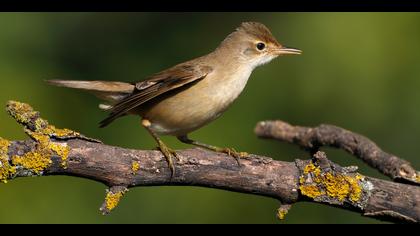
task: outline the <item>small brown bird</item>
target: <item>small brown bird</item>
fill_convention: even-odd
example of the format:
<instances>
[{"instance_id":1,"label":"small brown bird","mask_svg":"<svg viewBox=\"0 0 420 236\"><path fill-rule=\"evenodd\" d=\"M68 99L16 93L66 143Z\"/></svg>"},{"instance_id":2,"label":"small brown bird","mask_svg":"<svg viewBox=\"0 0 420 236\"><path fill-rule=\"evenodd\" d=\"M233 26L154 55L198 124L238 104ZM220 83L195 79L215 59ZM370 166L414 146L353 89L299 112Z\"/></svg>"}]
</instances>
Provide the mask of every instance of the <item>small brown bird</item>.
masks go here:
<instances>
[{"instance_id":1,"label":"small brown bird","mask_svg":"<svg viewBox=\"0 0 420 236\"><path fill-rule=\"evenodd\" d=\"M86 90L91 92L110 104L100 104L101 109L110 111L109 117L100 122L100 127L105 127L118 118L130 114L138 115L142 117L141 123L155 139L159 148L166 158L173 175L176 171L172 160L177 155L175 151L166 146L159 137L159 135L170 135L175 136L182 142L198 146L215 151L227 153L237 159L248 154L242 152L238 152L230 148L221 148L191 140L187 135L191 132L205 125L219 117L239 95L244 88L251 73L256 67L267 63L278 56L288 54L301 54L300 50L285 47L278 42L267 27L260 23L254 22L244 22L232 33L226 37L214 51L206 55L177 65L153 75L145 80L135 83L96 81L80 81L50 80L49 83L55 85Z\"/></svg>"}]
</instances>

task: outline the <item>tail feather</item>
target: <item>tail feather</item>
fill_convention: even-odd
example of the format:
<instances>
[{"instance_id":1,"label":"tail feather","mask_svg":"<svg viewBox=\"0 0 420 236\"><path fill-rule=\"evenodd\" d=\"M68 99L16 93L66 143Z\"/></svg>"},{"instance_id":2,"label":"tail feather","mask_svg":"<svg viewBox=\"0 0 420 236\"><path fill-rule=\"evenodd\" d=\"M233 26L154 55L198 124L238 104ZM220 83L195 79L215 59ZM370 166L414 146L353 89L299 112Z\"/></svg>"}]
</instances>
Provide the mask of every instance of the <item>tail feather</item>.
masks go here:
<instances>
[{"instance_id":1,"label":"tail feather","mask_svg":"<svg viewBox=\"0 0 420 236\"><path fill-rule=\"evenodd\" d=\"M109 81L85 81L63 80L47 80L46 82L51 85L62 87L72 88L84 90L92 93L101 99L113 103L117 102L121 99L132 93L134 90L135 86L129 83Z\"/></svg>"},{"instance_id":2,"label":"tail feather","mask_svg":"<svg viewBox=\"0 0 420 236\"><path fill-rule=\"evenodd\" d=\"M99 127L102 128L106 127L107 126L115 120L120 117L121 117L121 115L119 116L113 116L111 115L107 117L106 118L99 122Z\"/></svg>"},{"instance_id":3,"label":"tail feather","mask_svg":"<svg viewBox=\"0 0 420 236\"><path fill-rule=\"evenodd\" d=\"M129 83L109 81L85 81L63 80L47 80L46 82L52 85L63 87L73 88L86 90L91 91L106 92L110 92L129 93L133 92L135 86Z\"/></svg>"},{"instance_id":4,"label":"tail feather","mask_svg":"<svg viewBox=\"0 0 420 236\"><path fill-rule=\"evenodd\" d=\"M98 108L105 110L109 110L113 107L111 106L134 92L135 87L133 84L121 82L101 81L83 81L61 80L47 80L46 82L51 85L62 87L72 88L84 90L94 94L99 98L106 101L111 104L100 104ZM110 123L118 117L111 117L110 119L109 117L100 123L100 127L105 127Z\"/></svg>"}]
</instances>

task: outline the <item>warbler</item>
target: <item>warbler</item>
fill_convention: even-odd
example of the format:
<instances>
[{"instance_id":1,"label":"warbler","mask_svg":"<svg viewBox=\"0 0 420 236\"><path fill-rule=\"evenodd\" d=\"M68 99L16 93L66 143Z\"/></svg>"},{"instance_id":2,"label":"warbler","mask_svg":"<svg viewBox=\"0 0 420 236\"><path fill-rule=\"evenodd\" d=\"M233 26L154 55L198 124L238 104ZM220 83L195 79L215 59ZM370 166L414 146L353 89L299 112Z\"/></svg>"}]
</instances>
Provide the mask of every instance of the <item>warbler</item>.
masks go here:
<instances>
[{"instance_id":1,"label":"warbler","mask_svg":"<svg viewBox=\"0 0 420 236\"><path fill-rule=\"evenodd\" d=\"M237 98L243 90L253 70L257 67L267 63L280 55L301 54L300 50L286 47L279 43L266 26L257 22L244 22L223 40L215 50L203 56L176 65L170 68L157 73L141 81L133 83L126 82L94 81L49 80L49 84L90 91L108 104L100 104L100 108L109 111L108 117L100 122L100 127L105 127L118 118L127 115L139 115L141 119L141 125L146 128L156 141L160 150L167 160L173 177L175 173L175 166L173 160L177 155L175 151L167 146L158 136L165 135L176 136L181 142L194 145L215 151L226 153L238 159L248 154L244 152L238 152L231 148L221 148L192 140L188 137L189 133L202 127L219 117Z\"/></svg>"}]
</instances>

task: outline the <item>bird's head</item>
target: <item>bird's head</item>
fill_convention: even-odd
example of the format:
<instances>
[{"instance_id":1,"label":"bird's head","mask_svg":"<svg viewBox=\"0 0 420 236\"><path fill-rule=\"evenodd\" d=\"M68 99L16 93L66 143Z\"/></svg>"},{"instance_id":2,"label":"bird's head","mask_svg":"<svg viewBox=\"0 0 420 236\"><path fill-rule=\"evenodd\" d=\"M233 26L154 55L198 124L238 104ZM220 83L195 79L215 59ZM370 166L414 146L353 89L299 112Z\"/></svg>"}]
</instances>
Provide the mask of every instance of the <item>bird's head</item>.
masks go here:
<instances>
[{"instance_id":1,"label":"bird's head","mask_svg":"<svg viewBox=\"0 0 420 236\"><path fill-rule=\"evenodd\" d=\"M234 55L240 60L253 66L254 68L260 65L266 64L275 58L281 55L294 55L301 54L301 50L286 47L279 43L266 26L260 23L254 22L244 22L220 44L219 49L230 50L230 54Z\"/></svg>"}]
</instances>

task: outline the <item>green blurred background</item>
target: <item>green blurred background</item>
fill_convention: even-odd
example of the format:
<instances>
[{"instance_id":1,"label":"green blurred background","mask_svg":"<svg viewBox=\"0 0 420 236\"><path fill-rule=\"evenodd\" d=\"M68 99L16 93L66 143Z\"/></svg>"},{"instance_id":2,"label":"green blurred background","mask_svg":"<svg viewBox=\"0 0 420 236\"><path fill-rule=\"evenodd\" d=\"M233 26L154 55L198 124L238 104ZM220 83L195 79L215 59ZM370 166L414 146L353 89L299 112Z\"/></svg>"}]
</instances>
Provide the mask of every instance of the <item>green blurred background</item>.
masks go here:
<instances>
[{"instance_id":1,"label":"green blurred background","mask_svg":"<svg viewBox=\"0 0 420 236\"><path fill-rule=\"evenodd\" d=\"M257 121L269 119L281 119L293 124L313 126L323 123L335 124L368 136L386 150L409 160L418 170L420 162L417 157L420 134L420 26L420 13L0 13L0 105L12 99L29 103L54 125L74 129L88 136L103 140L107 144L130 148L151 149L155 147L153 140L140 126L136 117L124 117L105 129L98 129L98 122L107 115L97 108L98 101L94 96L74 90L47 86L43 80L55 78L83 80L109 80L136 81L175 64L207 53L215 48L221 40L243 21L258 21L266 24L281 43L304 50L304 55L298 56L282 57L254 71L243 94L221 118L192 134L193 138L219 146L231 146L243 151L270 156L279 160L292 161L296 158L307 159L307 154L295 146L268 140L260 140L252 132ZM108 217L100 215L98 209L105 195L105 185L75 177L54 176L39 178L20 178L0 185L0 223L380 223L352 212L312 203L296 203L283 222L274 218L279 202L269 198L198 187L142 187L131 189L118 206ZM344 165L358 165L362 174L387 179L360 161L341 151L326 149L330 159ZM0 136L11 140L26 138L21 127L3 111L0 115ZM166 137L165 141L174 148L187 148L174 138Z\"/></svg>"}]
</instances>

